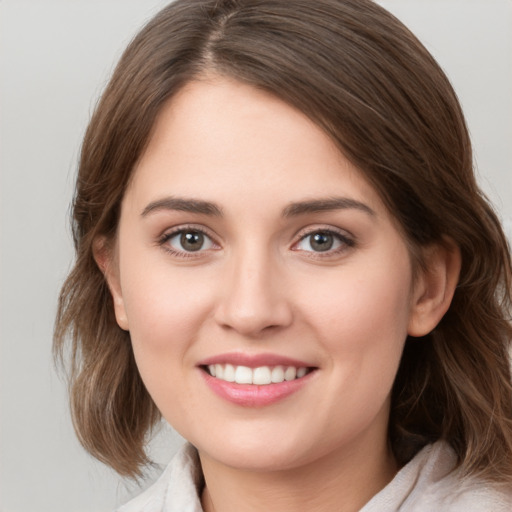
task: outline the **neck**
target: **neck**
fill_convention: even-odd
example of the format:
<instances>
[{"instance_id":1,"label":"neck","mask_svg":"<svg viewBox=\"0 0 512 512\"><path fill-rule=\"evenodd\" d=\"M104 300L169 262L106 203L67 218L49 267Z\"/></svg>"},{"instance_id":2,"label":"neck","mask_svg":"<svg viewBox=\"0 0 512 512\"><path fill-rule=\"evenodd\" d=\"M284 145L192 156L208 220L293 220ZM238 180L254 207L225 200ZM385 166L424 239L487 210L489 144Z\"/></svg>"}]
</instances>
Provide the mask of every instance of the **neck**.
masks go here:
<instances>
[{"instance_id":1,"label":"neck","mask_svg":"<svg viewBox=\"0 0 512 512\"><path fill-rule=\"evenodd\" d=\"M245 470L224 465L200 453L200 456L206 483L202 498L204 512L254 512L264 510L278 510L282 512L301 510L313 510L317 512L357 512L378 492L390 482L398 469L385 439L379 446L364 444L348 452L344 449L337 450L300 467L269 472Z\"/></svg>"}]
</instances>

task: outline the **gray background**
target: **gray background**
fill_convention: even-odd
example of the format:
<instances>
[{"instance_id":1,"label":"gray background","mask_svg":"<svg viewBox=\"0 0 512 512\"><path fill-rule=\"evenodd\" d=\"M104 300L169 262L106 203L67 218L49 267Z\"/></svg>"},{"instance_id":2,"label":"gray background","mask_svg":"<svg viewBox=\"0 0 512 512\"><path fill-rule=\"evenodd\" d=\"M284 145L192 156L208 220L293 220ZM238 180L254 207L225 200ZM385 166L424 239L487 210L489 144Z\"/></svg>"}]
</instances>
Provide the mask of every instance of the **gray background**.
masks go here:
<instances>
[{"instance_id":1,"label":"gray background","mask_svg":"<svg viewBox=\"0 0 512 512\"><path fill-rule=\"evenodd\" d=\"M92 109L120 53L141 24L168 2L161 0L0 0L0 294L0 402L0 512L70 512L109 511L139 490L134 484L127 483L85 454L74 438L69 418L64 386L54 371L50 353L53 321L58 291L73 258L67 216L80 141ZM480 181L504 220L510 238L512 231L512 0L388 0L380 2L405 22L427 46L448 73L462 101L473 138ZM181 441L165 426L150 448L157 461L164 464Z\"/></svg>"}]
</instances>

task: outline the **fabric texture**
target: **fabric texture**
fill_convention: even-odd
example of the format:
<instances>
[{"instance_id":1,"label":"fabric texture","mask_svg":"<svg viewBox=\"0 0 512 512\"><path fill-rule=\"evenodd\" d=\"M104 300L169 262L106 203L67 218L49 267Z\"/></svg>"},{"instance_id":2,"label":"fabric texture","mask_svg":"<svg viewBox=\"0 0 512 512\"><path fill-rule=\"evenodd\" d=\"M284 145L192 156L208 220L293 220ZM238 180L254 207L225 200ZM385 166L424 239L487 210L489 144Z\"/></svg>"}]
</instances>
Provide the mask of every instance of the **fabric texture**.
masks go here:
<instances>
[{"instance_id":1,"label":"fabric texture","mask_svg":"<svg viewBox=\"0 0 512 512\"><path fill-rule=\"evenodd\" d=\"M440 441L424 448L405 466L398 472L394 479L362 508L359 512L512 512L512 490L505 491L495 488L487 483L474 478L462 479L457 471L451 472L456 462L454 451L445 443ZM117 510L117 512L203 512L199 495L203 480L197 452L191 444L185 444L175 456L157 482L136 498Z\"/></svg>"}]
</instances>

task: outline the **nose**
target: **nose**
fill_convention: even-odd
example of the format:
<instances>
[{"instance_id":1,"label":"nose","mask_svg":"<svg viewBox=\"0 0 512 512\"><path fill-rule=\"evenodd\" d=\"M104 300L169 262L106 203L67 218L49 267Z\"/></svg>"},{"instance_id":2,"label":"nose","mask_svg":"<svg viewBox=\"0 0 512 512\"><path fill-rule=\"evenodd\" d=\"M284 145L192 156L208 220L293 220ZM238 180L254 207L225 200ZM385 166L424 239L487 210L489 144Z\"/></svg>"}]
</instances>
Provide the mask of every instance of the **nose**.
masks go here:
<instances>
[{"instance_id":1,"label":"nose","mask_svg":"<svg viewBox=\"0 0 512 512\"><path fill-rule=\"evenodd\" d=\"M292 322L293 316L291 304L280 271L279 266L261 251L260 255L254 253L242 255L232 261L226 272L226 278L222 296L216 308L215 315L216 322L224 328L231 329L245 336L256 337L270 331L289 326Z\"/></svg>"}]
</instances>

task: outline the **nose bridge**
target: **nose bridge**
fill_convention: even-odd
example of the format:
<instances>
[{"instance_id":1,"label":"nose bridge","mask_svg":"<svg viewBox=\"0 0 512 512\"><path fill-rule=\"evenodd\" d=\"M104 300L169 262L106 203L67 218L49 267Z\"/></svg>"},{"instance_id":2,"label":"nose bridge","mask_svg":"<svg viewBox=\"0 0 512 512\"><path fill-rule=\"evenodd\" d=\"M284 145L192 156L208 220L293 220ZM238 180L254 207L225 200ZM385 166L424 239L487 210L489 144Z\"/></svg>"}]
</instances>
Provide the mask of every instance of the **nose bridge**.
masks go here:
<instances>
[{"instance_id":1,"label":"nose bridge","mask_svg":"<svg viewBox=\"0 0 512 512\"><path fill-rule=\"evenodd\" d=\"M282 271L279 264L279 258L267 247L256 244L247 244L234 251L227 265L225 288L217 313L217 320L225 327L229 327L245 335L255 335L270 327L282 327L288 325L291 321L291 307L282 282Z\"/></svg>"}]
</instances>

